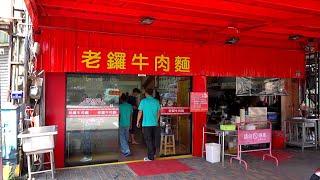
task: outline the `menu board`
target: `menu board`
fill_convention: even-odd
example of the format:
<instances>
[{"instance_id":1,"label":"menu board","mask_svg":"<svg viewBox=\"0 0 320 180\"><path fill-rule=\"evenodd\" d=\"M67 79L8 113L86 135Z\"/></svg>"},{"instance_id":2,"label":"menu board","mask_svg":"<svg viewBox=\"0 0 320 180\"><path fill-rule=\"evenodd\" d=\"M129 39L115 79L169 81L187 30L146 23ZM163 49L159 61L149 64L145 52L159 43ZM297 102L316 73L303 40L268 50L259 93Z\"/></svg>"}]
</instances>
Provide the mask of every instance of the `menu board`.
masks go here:
<instances>
[{"instance_id":1,"label":"menu board","mask_svg":"<svg viewBox=\"0 0 320 180\"><path fill-rule=\"evenodd\" d=\"M190 112L207 112L208 110L208 92L191 92L190 95Z\"/></svg>"}]
</instances>

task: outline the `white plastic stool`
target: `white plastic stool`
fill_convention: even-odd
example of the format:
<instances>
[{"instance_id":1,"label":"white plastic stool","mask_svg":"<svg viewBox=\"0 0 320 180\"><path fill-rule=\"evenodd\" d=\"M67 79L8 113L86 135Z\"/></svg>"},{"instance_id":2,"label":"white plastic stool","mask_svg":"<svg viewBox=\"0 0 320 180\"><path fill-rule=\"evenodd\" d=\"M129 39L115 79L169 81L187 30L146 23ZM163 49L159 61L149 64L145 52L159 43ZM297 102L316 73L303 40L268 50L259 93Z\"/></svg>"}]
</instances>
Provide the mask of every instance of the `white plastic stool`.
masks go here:
<instances>
[{"instance_id":1,"label":"white plastic stool","mask_svg":"<svg viewBox=\"0 0 320 180\"><path fill-rule=\"evenodd\" d=\"M49 149L45 150L31 152L27 152L26 154L27 156L28 172L28 179L32 180L31 175L36 174L42 173L49 172L51 171L52 177L53 180L54 178L54 168L55 170L54 163L54 158L53 149ZM41 164L50 164L50 169L41 171L36 171L32 172L31 169L32 168L31 165L31 160L30 156L33 155L41 154L45 154L46 153L50 153L50 162L45 162Z\"/></svg>"}]
</instances>

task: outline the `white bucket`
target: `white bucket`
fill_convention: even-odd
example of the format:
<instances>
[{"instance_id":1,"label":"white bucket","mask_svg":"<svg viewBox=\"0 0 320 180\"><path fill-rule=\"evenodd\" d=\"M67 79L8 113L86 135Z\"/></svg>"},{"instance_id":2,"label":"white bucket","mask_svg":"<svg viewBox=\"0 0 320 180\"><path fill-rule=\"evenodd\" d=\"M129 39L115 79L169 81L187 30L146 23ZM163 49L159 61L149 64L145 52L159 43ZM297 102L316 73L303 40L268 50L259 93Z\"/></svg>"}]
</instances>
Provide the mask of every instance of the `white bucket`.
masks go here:
<instances>
[{"instance_id":1,"label":"white bucket","mask_svg":"<svg viewBox=\"0 0 320 180\"><path fill-rule=\"evenodd\" d=\"M246 124L245 126L245 130L255 130L256 128L257 127L253 124Z\"/></svg>"},{"instance_id":2,"label":"white bucket","mask_svg":"<svg viewBox=\"0 0 320 180\"><path fill-rule=\"evenodd\" d=\"M206 150L206 160L209 162L213 163L220 162L220 156L221 148L220 144L214 143L207 143L205 144Z\"/></svg>"}]
</instances>

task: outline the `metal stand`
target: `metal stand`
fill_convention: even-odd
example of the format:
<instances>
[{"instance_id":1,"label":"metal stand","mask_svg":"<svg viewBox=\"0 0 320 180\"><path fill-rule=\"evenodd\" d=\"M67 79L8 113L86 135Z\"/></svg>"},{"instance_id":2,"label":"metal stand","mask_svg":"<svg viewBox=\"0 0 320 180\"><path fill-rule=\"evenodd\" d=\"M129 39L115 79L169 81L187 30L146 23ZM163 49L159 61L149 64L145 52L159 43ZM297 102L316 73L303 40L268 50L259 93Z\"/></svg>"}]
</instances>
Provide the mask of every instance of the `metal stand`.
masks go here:
<instances>
[{"instance_id":1,"label":"metal stand","mask_svg":"<svg viewBox=\"0 0 320 180\"><path fill-rule=\"evenodd\" d=\"M268 156L272 158L276 161L276 165L278 166L278 159L274 156L272 154L272 142L271 144L272 138L272 124L269 122L265 122L261 121L263 122L251 122L251 124L263 124L267 123L269 127L268 128L253 130L244 130L245 125L246 123L238 125L238 150L237 157L233 157L229 159L231 164L233 159L237 160L245 165L245 169L247 170L248 166L246 161L241 158L241 154L245 152L264 151L268 150L269 152L268 153L263 155L263 160L265 160L265 157ZM269 144L269 148L256 149L252 150L242 150L242 145L246 145L263 144L261 143L265 143Z\"/></svg>"},{"instance_id":2,"label":"metal stand","mask_svg":"<svg viewBox=\"0 0 320 180\"><path fill-rule=\"evenodd\" d=\"M301 147L302 151L304 151L304 148L310 147L314 147L317 149L318 144L319 126L319 121L320 119L306 119L302 118L304 119L293 119L285 121L286 128L287 130L286 137L288 137L288 142L285 144L289 145ZM315 129L314 134L314 140L310 139L308 141L308 130L309 132L311 127Z\"/></svg>"},{"instance_id":3,"label":"metal stand","mask_svg":"<svg viewBox=\"0 0 320 180\"><path fill-rule=\"evenodd\" d=\"M205 141L205 135L207 134L212 135L219 136L219 142L218 142L221 146L221 160L223 168L224 166L224 158L225 156L229 156L233 157L236 155L230 154L226 154L225 151L225 147L224 149L225 144L225 140L226 132L235 132L235 130L231 131L225 131L221 130L217 127L213 128L213 129L215 132L206 131L206 126L203 127L203 132L202 147L202 157L204 157L204 155L203 155L206 151L205 150L205 145L204 147ZM232 136L237 136L235 135L234 135Z\"/></svg>"},{"instance_id":4,"label":"metal stand","mask_svg":"<svg viewBox=\"0 0 320 180\"><path fill-rule=\"evenodd\" d=\"M54 158L53 149L49 149L47 150L43 150L39 151L31 152L26 153L27 158L28 170L28 179L30 180L32 179L32 175L35 174L43 173L47 172L51 172L52 178L53 180L54 178L54 168L55 170L54 163ZM45 162L42 164L50 164L50 169L41 171L38 171L32 172L31 157L33 156L31 155L44 154L46 153L50 153L50 162Z\"/></svg>"},{"instance_id":5,"label":"metal stand","mask_svg":"<svg viewBox=\"0 0 320 180\"><path fill-rule=\"evenodd\" d=\"M320 91L320 52L316 52L312 53L307 53L306 56L306 62L305 66L306 74L306 78L305 76L306 81L305 88L304 101L307 106L308 107L313 110L314 116L315 114L317 118L320 118L320 103L319 99Z\"/></svg>"}]
</instances>

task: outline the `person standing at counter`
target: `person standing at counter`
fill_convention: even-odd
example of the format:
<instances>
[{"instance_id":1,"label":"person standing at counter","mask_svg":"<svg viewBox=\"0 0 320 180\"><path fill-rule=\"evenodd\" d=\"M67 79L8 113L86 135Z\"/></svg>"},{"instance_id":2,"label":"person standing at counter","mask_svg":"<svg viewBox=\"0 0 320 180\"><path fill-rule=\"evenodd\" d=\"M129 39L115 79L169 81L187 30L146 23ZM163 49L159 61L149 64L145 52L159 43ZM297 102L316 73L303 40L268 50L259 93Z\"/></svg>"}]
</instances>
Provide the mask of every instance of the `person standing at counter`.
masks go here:
<instances>
[{"instance_id":1,"label":"person standing at counter","mask_svg":"<svg viewBox=\"0 0 320 180\"><path fill-rule=\"evenodd\" d=\"M120 98L120 103L119 107L120 115L119 129L120 137L120 147L121 151L125 157L132 155L128 144L129 136L129 128L132 127L132 117L133 107L127 102L127 98L125 94L122 94Z\"/></svg>"},{"instance_id":2,"label":"person standing at counter","mask_svg":"<svg viewBox=\"0 0 320 180\"><path fill-rule=\"evenodd\" d=\"M132 124L134 124L135 125L137 121L138 111L138 107L139 101L138 97L141 92L138 88L134 88L132 92L132 95L128 97L128 103L132 105L133 109L132 118ZM136 141L135 137L136 131L137 131L137 127L133 126L130 129L130 133L131 143L134 144L140 144Z\"/></svg>"},{"instance_id":3,"label":"person standing at counter","mask_svg":"<svg viewBox=\"0 0 320 180\"><path fill-rule=\"evenodd\" d=\"M142 99L138 108L139 112L138 113L137 123L137 127L140 128L140 123L142 115L143 115L142 125L144 137L147 146L148 156L144 158L144 161L149 161L154 160L154 158L156 151L156 135L159 123L160 111L160 104L158 100L153 97L152 96L153 90L151 89L147 89L145 93L146 98Z\"/></svg>"}]
</instances>

